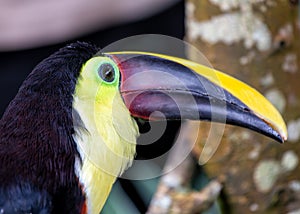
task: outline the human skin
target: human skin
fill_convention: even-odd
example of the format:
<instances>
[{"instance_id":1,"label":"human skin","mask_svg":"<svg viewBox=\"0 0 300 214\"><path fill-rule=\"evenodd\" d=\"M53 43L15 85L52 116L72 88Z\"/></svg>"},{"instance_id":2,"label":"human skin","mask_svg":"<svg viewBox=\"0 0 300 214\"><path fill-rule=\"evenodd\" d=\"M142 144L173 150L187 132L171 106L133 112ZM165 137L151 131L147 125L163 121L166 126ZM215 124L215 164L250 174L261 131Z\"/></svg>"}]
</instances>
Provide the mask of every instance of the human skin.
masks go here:
<instances>
[{"instance_id":1,"label":"human skin","mask_svg":"<svg viewBox=\"0 0 300 214\"><path fill-rule=\"evenodd\" d=\"M6 51L30 48L39 46L52 44L74 38L87 33L116 24L137 20L151 15L160 11L179 1L177 0L89 0L64 0L42 1L32 0L28 1L6 0L0 0L0 51Z\"/></svg>"}]
</instances>

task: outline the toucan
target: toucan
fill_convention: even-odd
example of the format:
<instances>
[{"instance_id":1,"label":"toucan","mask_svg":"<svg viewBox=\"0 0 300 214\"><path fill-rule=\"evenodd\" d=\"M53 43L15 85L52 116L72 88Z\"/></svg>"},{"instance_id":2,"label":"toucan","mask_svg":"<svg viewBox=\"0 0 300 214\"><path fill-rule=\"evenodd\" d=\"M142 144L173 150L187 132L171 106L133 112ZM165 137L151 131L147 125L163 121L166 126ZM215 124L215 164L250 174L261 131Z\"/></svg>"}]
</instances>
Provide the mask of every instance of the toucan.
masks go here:
<instances>
[{"instance_id":1,"label":"toucan","mask_svg":"<svg viewBox=\"0 0 300 214\"><path fill-rule=\"evenodd\" d=\"M136 154L136 140L139 135L137 120L207 120L241 126L255 131L281 142L287 140L287 132L285 122L273 105L256 90L242 82L221 72L188 60L161 54L135 51L103 52L96 46L85 42L75 42L62 48L39 63L24 81L15 97L8 106L0 122L0 213L46 213L99 214L117 177L123 173L131 164Z\"/></svg>"}]
</instances>

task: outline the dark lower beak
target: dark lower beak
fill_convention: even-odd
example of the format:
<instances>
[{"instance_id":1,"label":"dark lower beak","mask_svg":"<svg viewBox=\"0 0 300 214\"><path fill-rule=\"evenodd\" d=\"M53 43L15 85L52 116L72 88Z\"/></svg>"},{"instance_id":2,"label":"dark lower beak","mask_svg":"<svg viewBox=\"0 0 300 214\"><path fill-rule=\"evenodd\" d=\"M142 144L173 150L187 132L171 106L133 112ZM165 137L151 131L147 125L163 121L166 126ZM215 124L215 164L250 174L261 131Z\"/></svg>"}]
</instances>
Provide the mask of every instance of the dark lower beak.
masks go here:
<instances>
[{"instance_id":1,"label":"dark lower beak","mask_svg":"<svg viewBox=\"0 0 300 214\"><path fill-rule=\"evenodd\" d=\"M164 119L175 120L189 119L194 120L207 120L240 126L248 128L270 137L280 142L286 141L287 135L286 127L282 118L276 109L259 93L249 86L225 74L187 60L169 56L149 53L133 52L108 53L118 64L121 74L121 80L120 91L126 105L133 116L145 119L158 120Z\"/></svg>"}]
</instances>

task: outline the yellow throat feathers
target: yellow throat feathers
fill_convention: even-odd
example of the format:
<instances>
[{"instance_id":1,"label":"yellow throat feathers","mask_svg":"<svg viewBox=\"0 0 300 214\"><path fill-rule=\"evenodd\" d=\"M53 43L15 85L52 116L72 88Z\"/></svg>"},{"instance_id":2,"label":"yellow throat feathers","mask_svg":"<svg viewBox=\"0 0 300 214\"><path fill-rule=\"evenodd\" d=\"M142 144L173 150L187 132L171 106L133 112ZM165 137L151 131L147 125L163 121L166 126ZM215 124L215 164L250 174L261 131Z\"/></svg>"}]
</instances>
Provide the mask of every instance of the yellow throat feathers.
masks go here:
<instances>
[{"instance_id":1,"label":"yellow throat feathers","mask_svg":"<svg viewBox=\"0 0 300 214\"><path fill-rule=\"evenodd\" d=\"M74 115L78 115L73 119L81 121L74 121L75 132L74 137L82 161L77 160L75 168L76 172L87 198L87 203L88 213L98 214L102 208L108 196L115 179L130 166L134 157L136 149L136 139L138 135L138 127L124 103L119 92L119 70L114 64L115 78L114 82L108 84L98 76L98 69L101 64L106 63L114 63L109 57L94 57L87 62L83 67L76 86L73 104Z\"/></svg>"}]
</instances>

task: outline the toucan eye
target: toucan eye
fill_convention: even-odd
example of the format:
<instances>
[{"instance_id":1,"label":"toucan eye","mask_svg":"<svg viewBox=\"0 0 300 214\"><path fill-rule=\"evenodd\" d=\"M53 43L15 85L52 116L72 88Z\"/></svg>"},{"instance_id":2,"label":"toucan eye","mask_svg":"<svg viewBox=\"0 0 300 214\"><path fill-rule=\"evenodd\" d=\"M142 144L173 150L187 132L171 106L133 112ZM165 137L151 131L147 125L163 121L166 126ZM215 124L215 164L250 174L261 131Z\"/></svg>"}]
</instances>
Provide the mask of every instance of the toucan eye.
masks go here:
<instances>
[{"instance_id":1,"label":"toucan eye","mask_svg":"<svg viewBox=\"0 0 300 214\"><path fill-rule=\"evenodd\" d=\"M101 79L102 79L107 82L109 82L109 83L114 81L115 77L115 71L114 67L110 64L108 63L104 63L106 64L102 64L98 69L98 73Z\"/></svg>"}]
</instances>

